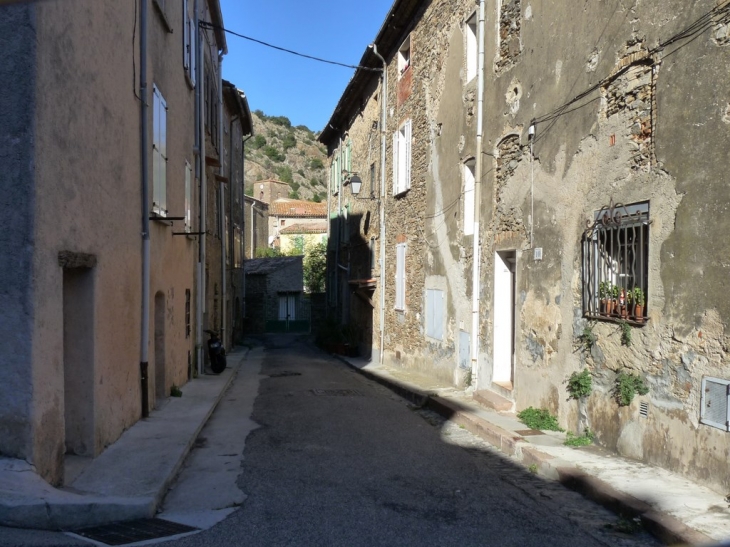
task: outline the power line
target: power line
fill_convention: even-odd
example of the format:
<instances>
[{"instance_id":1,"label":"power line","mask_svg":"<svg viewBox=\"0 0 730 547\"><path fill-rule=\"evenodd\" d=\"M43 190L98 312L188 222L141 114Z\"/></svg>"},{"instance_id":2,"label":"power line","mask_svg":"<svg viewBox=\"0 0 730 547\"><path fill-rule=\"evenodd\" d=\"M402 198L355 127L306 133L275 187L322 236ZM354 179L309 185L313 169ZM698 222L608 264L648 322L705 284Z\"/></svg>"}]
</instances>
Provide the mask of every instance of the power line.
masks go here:
<instances>
[{"instance_id":1,"label":"power line","mask_svg":"<svg viewBox=\"0 0 730 547\"><path fill-rule=\"evenodd\" d=\"M200 26L207 29L220 30L233 35L265 46L274 49L292 54L298 56L324 63L355 69L377 72L382 72L382 68L375 68L356 65L352 65L324 59L301 53L265 42L210 23L201 21Z\"/></svg>"}]
</instances>

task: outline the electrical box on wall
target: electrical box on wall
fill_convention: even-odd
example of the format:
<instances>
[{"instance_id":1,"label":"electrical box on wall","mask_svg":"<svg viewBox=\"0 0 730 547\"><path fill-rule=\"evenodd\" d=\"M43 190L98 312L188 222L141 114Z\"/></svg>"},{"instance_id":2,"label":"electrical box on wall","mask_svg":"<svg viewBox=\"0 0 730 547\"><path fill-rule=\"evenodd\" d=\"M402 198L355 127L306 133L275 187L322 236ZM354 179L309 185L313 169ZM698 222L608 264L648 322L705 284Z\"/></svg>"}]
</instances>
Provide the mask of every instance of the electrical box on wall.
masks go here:
<instances>
[{"instance_id":1,"label":"electrical box on wall","mask_svg":"<svg viewBox=\"0 0 730 547\"><path fill-rule=\"evenodd\" d=\"M541 248L534 248L534 259L535 261L539 261L543 259L543 249Z\"/></svg>"}]
</instances>

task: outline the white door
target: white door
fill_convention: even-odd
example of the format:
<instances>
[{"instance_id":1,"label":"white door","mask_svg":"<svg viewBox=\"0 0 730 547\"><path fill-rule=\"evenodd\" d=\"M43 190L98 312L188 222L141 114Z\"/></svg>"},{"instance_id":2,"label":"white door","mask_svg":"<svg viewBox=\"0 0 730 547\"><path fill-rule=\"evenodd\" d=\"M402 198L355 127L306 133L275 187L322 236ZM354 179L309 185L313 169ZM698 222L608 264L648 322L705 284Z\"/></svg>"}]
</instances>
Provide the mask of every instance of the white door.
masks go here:
<instances>
[{"instance_id":1,"label":"white door","mask_svg":"<svg viewBox=\"0 0 730 547\"><path fill-rule=\"evenodd\" d=\"M492 382L510 389L512 388L512 369L514 346L514 273L512 265L514 253L495 253L494 266L494 312L493 375Z\"/></svg>"},{"instance_id":2,"label":"white door","mask_svg":"<svg viewBox=\"0 0 730 547\"><path fill-rule=\"evenodd\" d=\"M280 295L279 300L279 321L296 320L295 314L296 315L295 311L296 295Z\"/></svg>"}]
</instances>

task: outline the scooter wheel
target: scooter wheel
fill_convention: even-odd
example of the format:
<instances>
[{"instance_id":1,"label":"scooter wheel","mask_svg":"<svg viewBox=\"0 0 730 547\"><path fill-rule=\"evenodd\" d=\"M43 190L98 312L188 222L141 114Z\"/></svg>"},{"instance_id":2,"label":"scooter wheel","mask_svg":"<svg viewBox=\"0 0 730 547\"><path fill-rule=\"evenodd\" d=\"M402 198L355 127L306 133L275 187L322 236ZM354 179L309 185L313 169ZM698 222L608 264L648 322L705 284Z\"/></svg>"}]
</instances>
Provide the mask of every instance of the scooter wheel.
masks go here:
<instances>
[{"instance_id":1,"label":"scooter wheel","mask_svg":"<svg viewBox=\"0 0 730 547\"><path fill-rule=\"evenodd\" d=\"M211 370L216 374L222 373L225 369L227 364L226 359L224 355L218 355L211 361Z\"/></svg>"}]
</instances>

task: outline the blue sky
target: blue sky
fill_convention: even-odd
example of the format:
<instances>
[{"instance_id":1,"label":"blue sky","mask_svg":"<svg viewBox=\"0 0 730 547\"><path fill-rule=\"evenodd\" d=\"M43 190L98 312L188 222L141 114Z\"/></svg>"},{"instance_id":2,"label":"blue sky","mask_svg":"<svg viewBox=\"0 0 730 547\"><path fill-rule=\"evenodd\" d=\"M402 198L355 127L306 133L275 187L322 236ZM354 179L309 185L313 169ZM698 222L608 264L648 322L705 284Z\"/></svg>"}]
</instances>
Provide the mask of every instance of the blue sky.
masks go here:
<instances>
[{"instance_id":1,"label":"blue sky","mask_svg":"<svg viewBox=\"0 0 730 547\"><path fill-rule=\"evenodd\" d=\"M255 0L221 0L224 23L226 28L247 36L302 53L348 64L357 65L368 44L372 42L394 0ZM246 93L251 110L261 110L268 115L283 115L288 117L294 125L304 124L314 131L321 131L327 122L353 73L352 69L321 63L282 52L227 34L228 53L223 60L223 76Z\"/></svg>"}]
</instances>

